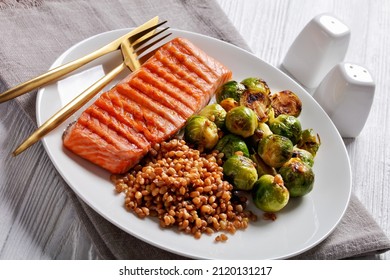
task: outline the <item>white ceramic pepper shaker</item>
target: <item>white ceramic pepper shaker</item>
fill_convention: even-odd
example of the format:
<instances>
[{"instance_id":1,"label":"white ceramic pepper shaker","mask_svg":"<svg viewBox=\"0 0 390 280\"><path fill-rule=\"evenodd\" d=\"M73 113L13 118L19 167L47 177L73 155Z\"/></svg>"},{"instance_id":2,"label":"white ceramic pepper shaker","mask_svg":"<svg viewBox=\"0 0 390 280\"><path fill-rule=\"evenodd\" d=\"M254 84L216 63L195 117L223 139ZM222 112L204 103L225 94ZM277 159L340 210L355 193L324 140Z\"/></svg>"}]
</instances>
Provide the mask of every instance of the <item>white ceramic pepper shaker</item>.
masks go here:
<instances>
[{"instance_id":1,"label":"white ceramic pepper shaker","mask_svg":"<svg viewBox=\"0 0 390 280\"><path fill-rule=\"evenodd\" d=\"M341 136L347 138L354 138L359 135L365 124L372 106L375 90L375 84L371 74L365 67L353 63L343 62L335 66L325 77L313 94L314 99L319 103L329 116L337 128Z\"/></svg>"},{"instance_id":2,"label":"white ceramic pepper shaker","mask_svg":"<svg viewBox=\"0 0 390 280\"><path fill-rule=\"evenodd\" d=\"M326 12L315 17L307 24L294 41L288 51L281 65L282 69L299 82L310 92L317 87L328 72L337 64L343 60L347 51L350 39L350 31L349 27L333 15Z\"/></svg>"}]
</instances>

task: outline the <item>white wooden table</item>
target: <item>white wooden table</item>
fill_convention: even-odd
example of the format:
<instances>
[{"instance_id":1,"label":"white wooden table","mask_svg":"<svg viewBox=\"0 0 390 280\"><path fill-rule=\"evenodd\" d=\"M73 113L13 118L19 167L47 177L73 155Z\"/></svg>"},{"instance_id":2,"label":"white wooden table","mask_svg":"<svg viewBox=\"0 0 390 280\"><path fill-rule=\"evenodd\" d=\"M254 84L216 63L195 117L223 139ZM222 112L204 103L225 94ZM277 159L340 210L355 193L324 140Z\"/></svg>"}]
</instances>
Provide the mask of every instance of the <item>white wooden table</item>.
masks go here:
<instances>
[{"instance_id":1,"label":"white wooden table","mask_svg":"<svg viewBox=\"0 0 390 280\"><path fill-rule=\"evenodd\" d=\"M371 113L364 129L357 139L344 139L350 157L353 174L353 191L359 198L386 233L390 235L389 179L390 175L390 146L387 142L390 137L389 107L390 103L390 40L388 34L390 34L390 1L381 1L361 0L357 1L339 0L316 1L302 0L291 1L287 0L247 0L243 1L229 0L217 0L220 5L256 55L275 66L279 65L292 42L305 25L316 15L325 12L331 12L341 19L351 28L352 34L350 45L346 60L366 66L372 73L376 81L376 93ZM66 200L60 202L54 209L62 212L60 220L55 223L46 223L44 213L25 213L24 208L16 212L9 212L12 196L21 195L17 190L8 190L7 196L3 193L0 198L0 259L92 259L97 258L96 252L75 214L67 205ZM32 214L40 214L41 218L33 218L39 223L29 224L25 219L30 219ZM8 112L0 112L0 118L12 125L12 119L7 119ZM32 191L27 193L26 201L36 198ZM379 257L383 259L390 259L390 252ZM0 126L0 136L7 132L4 127Z\"/></svg>"}]
</instances>

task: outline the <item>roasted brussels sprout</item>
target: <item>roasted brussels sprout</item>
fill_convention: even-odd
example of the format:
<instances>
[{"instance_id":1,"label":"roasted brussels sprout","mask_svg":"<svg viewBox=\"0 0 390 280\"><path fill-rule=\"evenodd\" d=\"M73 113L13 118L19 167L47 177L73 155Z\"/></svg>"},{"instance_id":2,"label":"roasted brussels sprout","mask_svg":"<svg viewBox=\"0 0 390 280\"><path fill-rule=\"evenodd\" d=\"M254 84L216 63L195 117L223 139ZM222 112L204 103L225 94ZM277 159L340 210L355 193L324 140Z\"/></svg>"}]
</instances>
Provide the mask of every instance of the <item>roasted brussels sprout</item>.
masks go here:
<instances>
[{"instance_id":1,"label":"roasted brussels sprout","mask_svg":"<svg viewBox=\"0 0 390 280\"><path fill-rule=\"evenodd\" d=\"M261 92L255 92L245 91L241 96L240 101L240 105L242 105L252 109L256 114L260 122L264 122L268 120L269 109L271 108L271 103L270 99L268 95Z\"/></svg>"},{"instance_id":2,"label":"roasted brussels sprout","mask_svg":"<svg viewBox=\"0 0 390 280\"><path fill-rule=\"evenodd\" d=\"M188 120L184 130L184 136L187 142L197 145L200 148L211 149L215 146L219 139L218 133L218 129L215 123L209 120L207 117L199 115L194 115Z\"/></svg>"},{"instance_id":3,"label":"roasted brussels sprout","mask_svg":"<svg viewBox=\"0 0 390 280\"><path fill-rule=\"evenodd\" d=\"M260 156L256 153L254 155L253 153L250 157L255 164L257 172L259 177L266 174L273 175L275 176L277 173L275 169L276 168L271 167L264 162Z\"/></svg>"},{"instance_id":4,"label":"roasted brussels sprout","mask_svg":"<svg viewBox=\"0 0 390 280\"><path fill-rule=\"evenodd\" d=\"M225 123L226 113L225 109L220 105L215 103L214 104L210 104L204 107L199 113L199 115L202 115L206 117L210 120L214 122L217 126L219 128L223 128Z\"/></svg>"},{"instance_id":5,"label":"roasted brussels sprout","mask_svg":"<svg viewBox=\"0 0 390 280\"><path fill-rule=\"evenodd\" d=\"M228 112L232 109L239 106L239 105L238 101L237 101L232 98L227 98L223 100L219 103L222 106L226 112Z\"/></svg>"},{"instance_id":6,"label":"roasted brussels sprout","mask_svg":"<svg viewBox=\"0 0 390 280\"><path fill-rule=\"evenodd\" d=\"M219 151L220 152L224 153L224 158L227 159L239 151L243 153L244 156L249 157L249 153L248 148L244 140L240 137L236 135L232 134L227 134L220 139L215 147L215 149Z\"/></svg>"},{"instance_id":7,"label":"roasted brussels sprout","mask_svg":"<svg viewBox=\"0 0 390 280\"><path fill-rule=\"evenodd\" d=\"M297 147L294 147L293 151L292 158L298 158L302 160L303 162L307 164L311 167L313 167L314 163L314 156L308 151L301 149Z\"/></svg>"},{"instance_id":8,"label":"roasted brussels sprout","mask_svg":"<svg viewBox=\"0 0 390 280\"><path fill-rule=\"evenodd\" d=\"M284 186L283 181L280 175L273 176L271 175L262 175L255 183L252 190L252 198L255 205L260 209L266 212L275 212L279 211L284 208L287 204L289 200L290 195L288 189Z\"/></svg>"},{"instance_id":9,"label":"roasted brussels sprout","mask_svg":"<svg viewBox=\"0 0 390 280\"><path fill-rule=\"evenodd\" d=\"M242 83L245 87L247 91L254 93L262 93L266 95L268 95L270 94L270 90L266 82L263 80L259 78L254 77L250 77L241 81L241 85Z\"/></svg>"},{"instance_id":10,"label":"roasted brussels sprout","mask_svg":"<svg viewBox=\"0 0 390 280\"><path fill-rule=\"evenodd\" d=\"M227 159L223 165L223 173L233 185L236 189L241 190L245 190L247 191L252 189L254 183L257 181L258 177L256 169L252 160L247 157L240 155L236 154Z\"/></svg>"},{"instance_id":11,"label":"roasted brussels sprout","mask_svg":"<svg viewBox=\"0 0 390 280\"><path fill-rule=\"evenodd\" d=\"M296 94L289 90L285 90L283 91L270 94L271 104L271 105L274 110L275 117L276 117L282 114L291 115L297 118L300 114L302 109L302 103L298 96Z\"/></svg>"},{"instance_id":12,"label":"roasted brussels sprout","mask_svg":"<svg viewBox=\"0 0 390 280\"><path fill-rule=\"evenodd\" d=\"M244 85L236 81L231 80L227 82L217 89L216 94L216 99L217 103L219 103L223 100L228 98L232 98L238 102L240 98L241 95L245 90L246 89Z\"/></svg>"},{"instance_id":13,"label":"roasted brussels sprout","mask_svg":"<svg viewBox=\"0 0 390 280\"><path fill-rule=\"evenodd\" d=\"M292 158L282 166L279 170L279 172L283 179L284 184L289 191L291 197L298 197L303 196L309 193L313 188L315 176L313 171L311 167L298 158Z\"/></svg>"},{"instance_id":14,"label":"roasted brussels sprout","mask_svg":"<svg viewBox=\"0 0 390 280\"><path fill-rule=\"evenodd\" d=\"M302 131L301 137L297 144L297 147L308 151L314 156L316 156L316 154L321 144L321 141L319 135L315 133L313 129L306 129Z\"/></svg>"},{"instance_id":15,"label":"roasted brussels sprout","mask_svg":"<svg viewBox=\"0 0 390 280\"><path fill-rule=\"evenodd\" d=\"M254 132L258 125L257 117L253 110L244 106L239 106L229 111L226 116L225 127L231 132L237 135L239 135L245 138L250 136L254 134Z\"/></svg>"},{"instance_id":16,"label":"roasted brussels sprout","mask_svg":"<svg viewBox=\"0 0 390 280\"><path fill-rule=\"evenodd\" d=\"M293 147L291 140L286 137L276 134L272 134L262 139L259 143L257 152L267 165L277 168L280 167L292 157Z\"/></svg>"},{"instance_id":17,"label":"roasted brussels sprout","mask_svg":"<svg viewBox=\"0 0 390 280\"><path fill-rule=\"evenodd\" d=\"M302 129L300 121L296 117L288 115L282 114L275 118L271 117L269 120L269 126L271 130L274 134L278 134L286 137L290 139L294 145L298 142L301 138Z\"/></svg>"},{"instance_id":18,"label":"roasted brussels sprout","mask_svg":"<svg viewBox=\"0 0 390 280\"><path fill-rule=\"evenodd\" d=\"M257 115L260 122L267 122L269 109L271 108L271 101L269 96L270 90L268 86L264 80L257 78L250 77L243 80L240 82L245 86L246 90L242 94L240 98L240 105L242 105L252 109Z\"/></svg>"}]
</instances>

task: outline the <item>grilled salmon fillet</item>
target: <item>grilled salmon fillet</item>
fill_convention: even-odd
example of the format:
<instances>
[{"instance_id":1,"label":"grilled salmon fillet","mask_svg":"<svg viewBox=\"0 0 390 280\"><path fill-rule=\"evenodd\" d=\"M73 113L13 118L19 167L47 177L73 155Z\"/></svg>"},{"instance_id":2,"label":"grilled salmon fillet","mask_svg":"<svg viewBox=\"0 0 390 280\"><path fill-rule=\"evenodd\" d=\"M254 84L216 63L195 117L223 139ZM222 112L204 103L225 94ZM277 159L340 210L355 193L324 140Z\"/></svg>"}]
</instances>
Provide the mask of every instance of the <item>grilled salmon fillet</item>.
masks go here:
<instances>
[{"instance_id":1,"label":"grilled salmon fillet","mask_svg":"<svg viewBox=\"0 0 390 280\"><path fill-rule=\"evenodd\" d=\"M228 68L208 55L185 38L176 38L163 46L138 70L132 73L107 92L103 93L92 105L83 112L77 121L68 128L63 137L63 143L66 148L78 155L102 167L112 173L124 173L140 161L155 143L161 142L173 136L185 125L187 119L206 105L218 87L230 79L232 74Z\"/></svg>"}]
</instances>

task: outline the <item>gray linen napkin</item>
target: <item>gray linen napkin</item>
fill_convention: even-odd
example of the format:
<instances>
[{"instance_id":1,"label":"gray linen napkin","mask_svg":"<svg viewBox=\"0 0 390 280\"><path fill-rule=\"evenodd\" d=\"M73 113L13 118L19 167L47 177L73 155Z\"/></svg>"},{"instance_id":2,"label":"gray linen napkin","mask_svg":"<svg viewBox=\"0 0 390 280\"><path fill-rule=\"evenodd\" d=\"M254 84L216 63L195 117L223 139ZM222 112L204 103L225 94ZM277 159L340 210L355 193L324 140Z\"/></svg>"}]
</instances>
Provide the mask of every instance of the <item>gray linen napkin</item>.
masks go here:
<instances>
[{"instance_id":1,"label":"gray linen napkin","mask_svg":"<svg viewBox=\"0 0 390 280\"><path fill-rule=\"evenodd\" d=\"M53 1L46 0L24 1L0 0L0 89L3 90L44 72L60 54L74 44L93 35L110 30L136 26L157 15L168 20L171 27L203 33L234 44L243 48L249 49L216 2L207 0L195 1L166 0L157 2L140 0L84 1L61 0ZM82 221L102 259L183 259L183 257L170 253L140 241L111 224L91 209L73 193L51 164L41 144L37 144L28 151L15 159L9 157L14 141L19 142L36 127L35 116L35 103L36 91L0 106L0 110L5 110L8 121L1 120L8 130L15 132L5 137L1 135L0 166L3 170L4 181L7 186L0 186L10 192L10 202L32 188L36 190L34 196L34 207L39 207L40 199L49 199L63 203L70 201L74 210ZM379 254L390 249L390 241L353 194L348 210L342 221L331 235L319 245L305 253L294 258L300 259L337 259ZM20 128L22 133L17 133L10 126ZM20 191L15 193L14 189L19 187ZM59 212L52 215L61 215Z\"/></svg>"}]
</instances>

